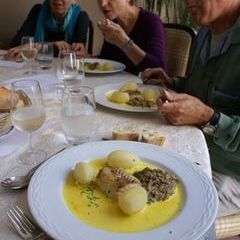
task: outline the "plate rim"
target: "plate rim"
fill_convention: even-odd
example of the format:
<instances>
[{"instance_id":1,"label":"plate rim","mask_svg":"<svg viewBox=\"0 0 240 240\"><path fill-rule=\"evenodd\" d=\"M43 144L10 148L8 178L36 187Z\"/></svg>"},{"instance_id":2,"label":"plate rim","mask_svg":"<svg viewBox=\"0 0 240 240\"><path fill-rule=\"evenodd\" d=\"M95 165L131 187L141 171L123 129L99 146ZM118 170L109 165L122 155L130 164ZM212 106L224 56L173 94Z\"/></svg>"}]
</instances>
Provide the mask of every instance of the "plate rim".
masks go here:
<instances>
[{"instance_id":1,"label":"plate rim","mask_svg":"<svg viewBox=\"0 0 240 240\"><path fill-rule=\"evenodd\" d=\"M76 239L73 233L65 233L63 229L59 229L58 225L55 226L52 221L49 228L46 222L50 217L45 214L43 196L41 196L41 191L43 187L44 178L47 179L47 172L57 164L58 167L57 172L61 170L60 168L66 165L78 161L67 158L65 160L57 161L68 154L76 154L83 151L85 149L99 149L103 151L109 151L109 147L113 149L119 149L119 146L125 146L128 150L137 146L139 151L145 147L150 148L151 154L160 153L166 156L169 155L174 158L181 159L180 164L177 160L175 163L178 167L182 165L182 167L191 169L191 171L186 174L192 174L199 177L198 181L202 188L195 191L200 192L204 191L205 195L201 198L206 202L205 211L201 212L202 215L195 216L194 221L197 221L197 226L194 226L195 231L183 231L181 236L170 236L170 238L163 238L166 240L184 239L188 240L197 239L203 235L213 223L217 215L218 201L217 193L212 181L210 179L198 166L186 158L182 156L166 150L163 150L157 146L150 144L126 141L108 141L107 143L103 141L96 142L92 142L77 146L67 150L47 161L38 169L32 178L28 190L28 205L33 216L42 228L51 236L55 239L66 239L71 240ZM84 223L74 217L67 208L64 202L57 198L66 208L63 212L67 211L70 219L77 222L78 225L81 225L81 229L91 229L91 233L98 234L96 239L103 240L111 240L114 236L116 240L131 239L134 237L138 237L138 239L145 239L148 237L152 239L156 231L161 233L162 227L144 232L144 234L141 232L125 234L123 233L115 233L95 228ZM179 218L182 217L182 213L165 225L169 227ZM190 202L192 205L192 201L193 196L186 198L186 204ZM87 233L85 237L82 231L82 239L91 239ZM188 191L188 185L193 184L189 182L187 184L184 182L187 191ZM164 165L171 164L167 161L159 163ZM185 206L182 211L186 211L191 206ZM90 160L86 156L81 159L84 161ZM202 231L196 232L198 227ZM64 183L63 179L59 184L60 185ZM59 189L53 189L58 192ZM44 189L45 192L50 190ZM35 198L33 197L38 198L37 202ZM198 207L202 204L197 204ZM201 221L198 221L201 216ZM59 204L54 203L54 205L58 205ZM171 163L174 160L170 160Z\"/></svg>"},{"instance_id":2,"label":"plate rim","mask_svg":"<svg viewBox=\"0 0 240 240\"><path fill-rule=\"evenodd\" d=\"M126 65L120 62L114 60L98 58L84 58L84 62L90 61L103 62L103 61L105 62L109 62L115 65L119 65L119 67L120 68L106 71L96 70L98 71L94 71L86 70L85 68L85 73L90 74L106 74L117 73L125 70L126 69Z\"/></svg>"},{"instance_id":3,"label":"plate rim","mask_svg":"<svg viewBox=\"0 0 240 240\"><path fill-rule=\"evenodd\" d=\"M106 99L105 95L106 91L106 90L109 91L118 89L122 86L125 85L122 83L109 83L111 84L106 84L94 87L94 93L95 99L97 103L103 106L111 109L123 111L128 112L148 113L152 113L157 112L157 107L139 107L129 106L127 107L115 104ZM145 85L137 81L132 81L134 80L125 83L125 84L135 82L139 85L140 85L144 86ZM148 85L148 87L150 86L155 88L159 88L159 86L153 85ZM110 88L114 88L116 89L106 89L109 87Z\"/></svg>"}]
</instances>

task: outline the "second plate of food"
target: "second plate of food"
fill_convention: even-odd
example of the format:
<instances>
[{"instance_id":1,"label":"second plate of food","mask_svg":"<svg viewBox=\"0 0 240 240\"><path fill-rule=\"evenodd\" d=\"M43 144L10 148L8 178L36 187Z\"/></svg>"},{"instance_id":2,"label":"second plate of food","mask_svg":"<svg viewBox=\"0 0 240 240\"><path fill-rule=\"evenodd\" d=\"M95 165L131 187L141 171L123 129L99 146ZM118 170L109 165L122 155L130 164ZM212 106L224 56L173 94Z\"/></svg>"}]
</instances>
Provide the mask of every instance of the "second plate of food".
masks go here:
<instances>
[{"instance_id":1,"label":"second plate of food","mask_svg":"<svg viewBox=\"0 0 240 240\"><path fill-rule=\"evenodd\" d=\"M98 74L102 74L115 73L123 71L125 69L125 65L119 62L114 61L110 60L93 58L86 58L84 59L85 69L85 73Z\"/></svg>"},{"instance_id":2,"label":"second plate of food","mask_svg":"<svg viewBox=\"0 0 240 240\"><path fill-rule=\"evenodd\" d=\"M97 103L103 106L114 109L119 110L131 112L153 112L157 111L156 100L160 93L160 89L158 86L150 85L145 85L134 82L130 82L125 84L121 83L103 85L95 88L94 89L95 98Z\"/></svg>"}]
</instances>

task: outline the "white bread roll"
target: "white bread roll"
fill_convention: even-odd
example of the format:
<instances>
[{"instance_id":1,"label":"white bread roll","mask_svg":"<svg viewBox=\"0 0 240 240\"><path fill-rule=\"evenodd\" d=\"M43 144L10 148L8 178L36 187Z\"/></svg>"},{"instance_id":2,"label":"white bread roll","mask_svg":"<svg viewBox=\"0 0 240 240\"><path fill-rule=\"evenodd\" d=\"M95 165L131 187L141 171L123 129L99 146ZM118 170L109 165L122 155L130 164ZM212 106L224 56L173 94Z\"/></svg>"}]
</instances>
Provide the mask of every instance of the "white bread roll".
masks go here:
<instances>
[{"instance_id":1,"label":"white bread roll","mask_svg":"<svg viewBox=\"0 0 240 240\"><path fill-rule=\"evenodd\" d=\"M136 131L138 130L131 127L116 127L118 128L114 128L112 132L112 139L115 140L126 140L135 141L139 141L140 137L141 139L141 133L140 135L138 131Z\"/></svg>"},{"instance_id":2,"label":"white bread roll","mask_svg":"<svg viewBox=\"0 0 240 240\"><path fill-rule=\"evenodd\" d=\"M144 130L143 129L142 138L142 142L149 143L149 144L153 144L161 146L165 145L164 144L166 139L165 136L164 136L160 133L156 131Z\"/></svg>"},{"instance_id":3,"label":"white bread roll","mask_svg":"<svg viewBox=\"0 0 240 240\"><path fill-rule=\"evenodd\" d=\"M0 87L0 112L9 112L10 110L11 93L12 92L8 89L4 87ZM14 93L12 93L14 101L14 105L20 104L19 103L20 100L18 94Z\"/></svg>"}]
</instances>

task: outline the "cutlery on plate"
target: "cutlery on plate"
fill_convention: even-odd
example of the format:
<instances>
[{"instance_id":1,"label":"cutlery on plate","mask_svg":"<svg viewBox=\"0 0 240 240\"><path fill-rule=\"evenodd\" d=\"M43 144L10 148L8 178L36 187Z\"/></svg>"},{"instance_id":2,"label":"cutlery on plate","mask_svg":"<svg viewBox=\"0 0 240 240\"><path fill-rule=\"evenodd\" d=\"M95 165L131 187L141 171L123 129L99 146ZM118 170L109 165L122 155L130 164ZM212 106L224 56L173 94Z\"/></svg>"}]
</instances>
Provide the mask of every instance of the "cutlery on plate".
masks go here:
<instances>
[{"instance_id":1,"label":"cutlery on plate","mask_svg":"<svg viewBox=\"0 0 240 240\"><path fill-rule=\"evenodd\" d=\"M27 187L29 183L32 176L35 172L42 164L43 163L57 154L63 151L68 147L66 146L65 146L47 158L42 162L32 168L26 175L22 176L12 176L5 179L1 181L1 185L3 188L10 189L21 189Z\"/></svg>"},{"instance_id":2,"label":"cutlery on plate","mask_svg":"<svg viewBox=\"0 0 240 240\"><path fill-rule=\"evenodd\" d=\"M21 237L22 239L27 240L45 239L46 235L47 236L39 227L35 225L25 213L17 206L15 207L14 207L7 212L7 215L10 220L11 223L14 228Z\"/></svg>"}]
</instances>

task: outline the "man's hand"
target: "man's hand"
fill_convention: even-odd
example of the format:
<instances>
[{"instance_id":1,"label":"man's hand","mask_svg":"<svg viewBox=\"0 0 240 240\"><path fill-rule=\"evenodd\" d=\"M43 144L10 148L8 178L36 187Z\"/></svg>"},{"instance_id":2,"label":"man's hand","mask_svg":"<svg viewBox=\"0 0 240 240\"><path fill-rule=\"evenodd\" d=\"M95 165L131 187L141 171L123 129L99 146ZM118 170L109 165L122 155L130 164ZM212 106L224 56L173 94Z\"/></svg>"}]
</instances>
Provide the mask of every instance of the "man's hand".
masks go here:
<instances>
[{"instance_id":1,"label":"man's hand","mask_svg":"<svg viewBox=\"0 0 240 240\"><path fill-rule=\"evenodd\" d=\"M195 125L200 126L206 123L210 120L214 113L213 109L206 105L197 98L186 94L180 94L163 90L162 94L157 100L157 106L159 110L164 113L167 120L174 125Z\"/></svg>"},{"instance_id":2,"label":"man's hand","mask_svg":"<svg viewBox=\"0 0 240 240\"><path fill-rule=\"evenodd\" d=\"M22 46L19 46L9 49L5 56L6 59L11 60L16 60L21 58L21 53L20 51Z\"/></svg>"},{"instance_id":3,"label":"man's hand","mask_svg":"<svg viewBox=\"0 0 240 240\"><path fill-rule=\"evenodd\" d=\"M149 84L162 85L160 84L170 85L174 82L173 81L162 68L147 68L141 73L141 77L143 81L144 84Z\"/></svg>"}]
</instances>

